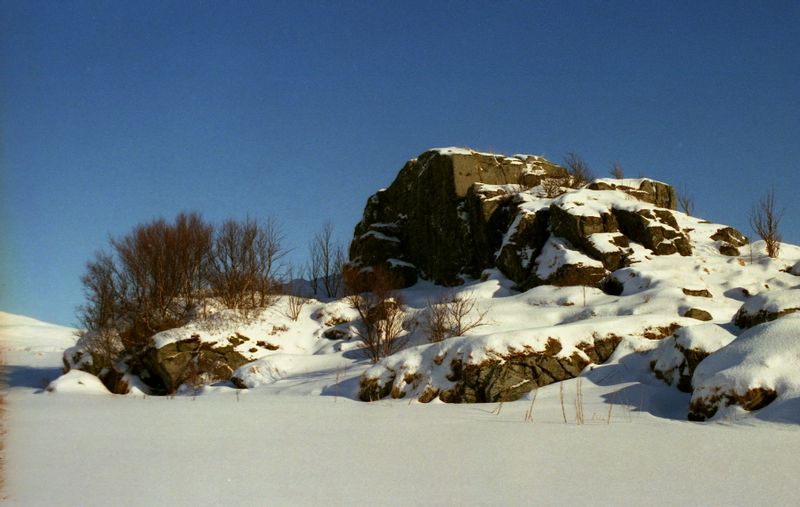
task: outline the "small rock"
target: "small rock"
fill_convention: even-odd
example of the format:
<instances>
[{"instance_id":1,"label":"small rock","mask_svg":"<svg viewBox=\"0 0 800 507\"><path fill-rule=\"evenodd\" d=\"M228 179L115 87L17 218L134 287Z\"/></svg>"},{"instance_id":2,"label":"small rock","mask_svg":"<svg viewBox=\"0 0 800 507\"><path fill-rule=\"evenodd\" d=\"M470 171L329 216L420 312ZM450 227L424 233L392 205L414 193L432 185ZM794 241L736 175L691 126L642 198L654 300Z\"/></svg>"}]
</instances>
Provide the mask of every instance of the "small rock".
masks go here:
<instances>
[{"instance_id":1,"label":"small rock","mask_svg":"<svg viewBox=\"0 0 800 507\"><path fill-rule=\"evenodd\" d=\"M731 256L740 256L740 251L736 247L728 243L724 243L719 246L719 251L722 255Z\"/></svg>"},{"instance_id":2,"label":"small rock","mask_svg":"<svg viewBox=\"0 0 800 507\"><path fill-rule=\"evenodd\" d=\"M683 288L682 290L685 295L697 297L702 297L711 298L712 294L706 289L693 290L691 289Z\"/></svg>"},{"instance_id":3,"label":"small rock","mask_svg":"<svg viewBox=\"0 0 800 507\"><path fill-rule=\"evenodd\" d=\"M689 318L691 318L703 321L709 321L713 319L712 315L708 312L704 310L696 308L691 308L685 312L683 316Z\"/></svg>"}]
</instances>

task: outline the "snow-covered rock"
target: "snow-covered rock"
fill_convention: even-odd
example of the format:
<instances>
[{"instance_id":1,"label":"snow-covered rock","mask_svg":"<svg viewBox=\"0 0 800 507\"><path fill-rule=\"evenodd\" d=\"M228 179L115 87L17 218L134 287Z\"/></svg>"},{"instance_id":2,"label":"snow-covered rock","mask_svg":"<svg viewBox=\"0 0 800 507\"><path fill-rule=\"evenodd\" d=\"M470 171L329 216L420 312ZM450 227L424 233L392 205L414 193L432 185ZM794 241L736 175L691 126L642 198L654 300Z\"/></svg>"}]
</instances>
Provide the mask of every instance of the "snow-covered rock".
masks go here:
<instances>
[{"instance_id":1,"label":"snow-covered rock","mask_svg":"<svg viewBox=\"0 0 800 507\"><path fill-rule=\"evenodd\" d=\"M46 388L47 392L56 393L102 394L111 394L99 378L89 373L78 370L71 370L50 383Z\"/></svg>"},{"instance_id":2,"label":"snow-covered rock","mask_svg":"<svg viewBox=\"0 0 800 507\"><path fill-rule=\"evenodd\" d=\"M692 378L694 389L690 406L690 419L703 420L713 417L721 409L735 405L749 411L757 410L773 403L781 403L800 398L800 314L791 314L776 320L759 324L747 330L729 344L709 356L699 364Z\"/></svg>"},{"instance_id":3,"label":"snow-covered rock","mask_svg":"<svg viewBox=\"0 0 800 507\"><path fill-rule=\"evenodd\" d=\"M734 317L735 324L741 328L749 328L761 323L774 320L784 315L796 312L800 312L800 288L766 291L755 295L748 299Z\"/></svg>"},{"instance_id":4,"label":"snow-covered rock","mask_svg":"<svg viewBox=\"0 0 800 507\"><path fill-rule=\"evenodd\" d=\"M691 380L695 370L702 360L734 340L736 336L717 324L709 323L704 323L680 328L671 336L661 341L656 349L651 352L651 368L657 377L685 392L692 392Z\"/></svg>"}]
</instances>

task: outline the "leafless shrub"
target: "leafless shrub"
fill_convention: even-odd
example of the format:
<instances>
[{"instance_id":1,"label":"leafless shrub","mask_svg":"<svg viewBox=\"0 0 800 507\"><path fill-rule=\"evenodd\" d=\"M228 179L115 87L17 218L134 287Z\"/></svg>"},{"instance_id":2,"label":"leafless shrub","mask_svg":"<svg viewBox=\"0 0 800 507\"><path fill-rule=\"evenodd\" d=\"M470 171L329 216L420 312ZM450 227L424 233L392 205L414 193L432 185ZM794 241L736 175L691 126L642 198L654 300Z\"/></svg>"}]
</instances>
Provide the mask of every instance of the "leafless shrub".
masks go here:
<instances>
[{"instance_id":1,"label":"leafless shrub","mask_svg":"<svg viewBox=\"0 0 800 507\"><path fill-rule=\"evenodd\" d=\"M776 211L775 206L774 188L763 196L755 206L751 209L749 217L751 227L754 231L765 243L768 256L772 258L777 258L779 253L780 248L781 236L779 232L779 225L784 211Z\"/></svg>"},{"instance_id":2,"label":"leafless shrub","mask_svg":"<svg viewBox=\"0 0 800 507\"><path fill-rule=\"evenodd\" d=\"M478 308L475 297L470 295L455 296L451 295L446 295L436 300L429 300L426 311L427 317L423 325L430 342L439 342L450 337L461 336L471 330L486 324L485 320L487 311Z\"/></svg>"},{"instance_id":3,"label":"leafless shrub","mask_svg":"<svg viewBox=\"0 0 800 507\"><path fill-rule=\"evenodd\" d=\"M216 237L210 264L208 277L213 294L220 299L225 306L250 313L273 304L280 285L278 278L279 261L287 252L282 246L282 235L272 218L260 224L250 218L244 221L227 220L221 227Z\"/></svg>"},{"instance_id":4,"label":"leafless shrub","mask_svg":"<svg viewBox=\"0 0 800 507\"><path fill-rule=\"evenodd\" d=\"M287 317L294 321L298 319L302 309L308 301L302 294L302 287L304 275L304 269L302 268L297 272L290 266L287 272L287 276L288 282L285 288L288 293L287 298L287 307L285 313Z\"/></svg>"},{"instance_id":5,"label":"leafless shrub","mask_svg":"<svg viewBox=\"0 0 800 507\"><path fill-rule=\"evenodd\" d=\"M691 194L683 187L678 193L677 198L678 204L682 212L687 215L691 216L694 209L694 200Z\"/></svg>"},{"instance_id":6,"label":"leafless shrub","mask_svg":"<svg viewBox=\"0 0 800 507\"><path fill-rule=\"evenodd\" d=\"M382 358L390 355L402 348L406 340L399 335L403 332L404 312L404 304L401 294L394 291L393 287L397 285L388 269L380 265L374 267L369 277L348 274L346 281L351 293L347 298L349 305L358 312L362 324L356 327L355 332L362 341L363 345L372 361L377 362Z\"/></svg>"},{"instance_id":7,"label":"leafless shrub","mask_svg":"<svg viewBox=\"0 0 800 507\"><path fill-rule=\"evenodd\" d=\"M572 188L579 188L593 180L594 176L588 165L579 155L574 152L569 152L565 157L564 162L567 170L570 176L569 186Z\"/></svg>"},{"instance_id":8,"label":"leafless shrub","mask_svg":"<svg viewBox=\"0 0 800 507\"><path fill-rule=\"evenodd\" d=\"M617 179L624 179L624 173L623 169L621 165L618 161L615 161L612 166L610 173L611 177Z\"/></svg>"},{"instance_id":9,"label":"leafless shrub","mask_svg":"<svg viewBox=\"0 0 800 507\"><path fill-rule=\"evenodd\" d=\"M544 191L545 197L549 198L553 198L557 197L562 194L566 191L564 187L568 185L569 180L556 178L547 178L542 181L541 185Z\"/></svg>"},{"instance_id":10,"label":"leafless shrub","mask_svg":"<svg viewBox=\"0 0 800 507\"><path fill-rule=\"evenodd\" d=\"M345 254L342 245L334 241L333 236L334 228L332 222L328 221L323 226L322 230L315 235L309 245L309 273L314 294L321 290L329 297L336 297L341 295L342 289L342 268L345 262Z\"/></svg>"}]
</instances>

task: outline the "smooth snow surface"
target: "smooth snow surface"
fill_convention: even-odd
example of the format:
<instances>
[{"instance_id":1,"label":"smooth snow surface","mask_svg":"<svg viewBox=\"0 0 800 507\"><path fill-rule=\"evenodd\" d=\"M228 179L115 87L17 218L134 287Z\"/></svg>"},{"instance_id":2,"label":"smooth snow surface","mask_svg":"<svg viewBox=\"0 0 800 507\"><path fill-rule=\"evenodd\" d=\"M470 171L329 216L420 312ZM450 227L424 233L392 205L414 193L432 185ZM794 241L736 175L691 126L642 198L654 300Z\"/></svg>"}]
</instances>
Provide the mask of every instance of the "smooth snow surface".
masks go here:
<instances>
[{"instance_id":1,"label":"smooth snow surface","mask_svg":"<svg viewBox=\"0 0 800 507\"><path fill-rule=\"evenodd\" d=\"M297 358L277 353L272 358L275 374L258 389L240 391L224 386L206 388L202 395L174 397L96 395L93 390L64 392L81 374L68 374L55 381L55 393L43 389L60 371L60 349L73 342L63 328L31 323L1 328L3 344L17 344L5 373L8 380L5 504L23 506L192 505L634 505L758 505L795 505L794 479L800 463L800 426L760 422L735 412L715 423L700 424L681 421L689 397L643 373L645 359L621 350L622 361L596 367L580 379L564 382L562 411L560 385L547 386L515 403L476 405L419 404L415 401L383 401L369 404L353 401L362 367L345 368L314 355L322 362L303 375L297 371ZM576 399L579 391L583 396L584 424L576 425ZM28 351L17 346L32 328L38 329ZM545 295L533 292L528 298L542 302Z\"/></svg>"}]
</instances>

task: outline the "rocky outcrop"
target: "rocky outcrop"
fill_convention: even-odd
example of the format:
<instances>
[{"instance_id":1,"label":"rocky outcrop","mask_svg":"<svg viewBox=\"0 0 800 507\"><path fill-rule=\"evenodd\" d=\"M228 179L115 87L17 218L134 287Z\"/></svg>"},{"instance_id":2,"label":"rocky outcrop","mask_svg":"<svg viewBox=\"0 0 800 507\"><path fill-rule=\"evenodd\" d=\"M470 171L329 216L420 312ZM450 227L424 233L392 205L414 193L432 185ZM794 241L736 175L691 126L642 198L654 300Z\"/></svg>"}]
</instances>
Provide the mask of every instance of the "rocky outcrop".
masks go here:
<instances>
[{"instance_id":1,"label":"rocky outcrop","mask_svg":"<svg viewBox=\"0 0 800 507\"><path fill-rule=\"evenodd\" d=\"M174 392L183 384L197 386L230 379L236 369L253 360L245 354L236 350L236 347L249 340L241 335L231 336L226 344L204 342L196 335L186 339L169 343L157 348L155 347L148 348L144 356L144 363L148 371L157 377L166 392Z\"/></svg>"},{"instance_id":2,"label":"rocky outcrop","mask_svg":"<svg viewBox=\"0 0 800 507\"><path fill-rule=\"evenodd\" d=\"M607 179L601 179L590 183L587 188L595 190L620 190L632 196L641 201L649 203L659 207L675 210L677 205L677 195L673 187L667 184L648 179L625 179L621 180Z\"/></svg>"},{"instance_id":3,"label":"rocky outcrop","mask_svg":"<svg viewBox=\"0 0 800 507\"><path fill-rule=\"evenodd\" d=\"M709 237L711 239L717 241L717 248L721 254L729 256L736 256L740 255L739 247L745 246L748 242L747 238L743 236L740 232L730 227L722 227Z\"/></svg>"},{"instance_id":4,"label":"rocky outcrop","mask_svg":"<svg viewBox=\"0 0 800 507\"><path fill-rule=\"evenodd\" d=\"M445 285L461 284L463 276L476 277L486 268L496 267L523 289L543 284L564 285L598 285L609 273L629 264L635 242L657 255L691 255L692 249L687 233L681 230L675 217L676 197L672 186L647 179L597 180L578 190L565 187L571 180L565 169L540 157L528 156L508 157L452 148L427 151L405 165L389 188L380 191L369 199L362 219L355 229L346 270L351 280L369 276L376 266L383 266L392 273L397 286L410 286L420 277ZM726 227L717 232L728 244L740 244L740 234ZM564 246L558 249L566 257L555 262L547 248L548 242Z\"/></svg>"},{"instance_id":5,"label":"rocky outcrop","mask_svg":"<svg viewBox=\"0 0 800 507\"><path fill-rule=\"evenodd\" d=\"M478 276L483 269L490 266L510 219L509 206L517 191L539 185L545 178L564 178L568 175L564 169L540 157L528 156L508 157L457 149L429 150L405 164L392 184L369 198L362 220L356 226L349 253L351 276L381 264L397 274L406 286L416 281L413 273L441 284L451 285L460 283L460 275Z\"/></svg>"},{"instance_id":6,"label":"rocky outcrop","mask_svg":"<svg viewBox=\"0 0 800 507\"><path fill-rule=\"evenodd\" d=\"M609 358L621 340L619 336L609 335L602 338L595 339L593 343L583 342L576 347L584 354L575 352L568 356L559 355L562 349L560 342L555 339L549 340L544 351L527 353L521 352L489 360L479 364L469 364L465 365L458 361L451 362L451 371L448 379L455 382L455 387L439 392L439 397L442 401L460 403L514 401L535 388L577 377L586 366L592 363L601 364Z\"/></svg>"},{"instance_id":7,"label":"rocky outcrop","mask_svg":"<svg viewBox=\"0 0 800 507\"><path fill-rule=\"evenodd\" d=\"M359 398L364 401L374 401L389 396L393 398L416 397L421 403L437 399L450 403L492 402L514 400L535 388L577 377L588 365L606 363L626 336L640 339L652 332L652 328L641 328L642 322L636 317L618 321L607 320L599 324L579 321L565 325L562 329L554 328L522 333L512 331L482 336L468 336L456 337L432 344L413 347L384 358L361 375L359 386ZM667 334L672 334L678 325L661 316L653 325L671 329Z\"/></svg>"}]
</instances>

